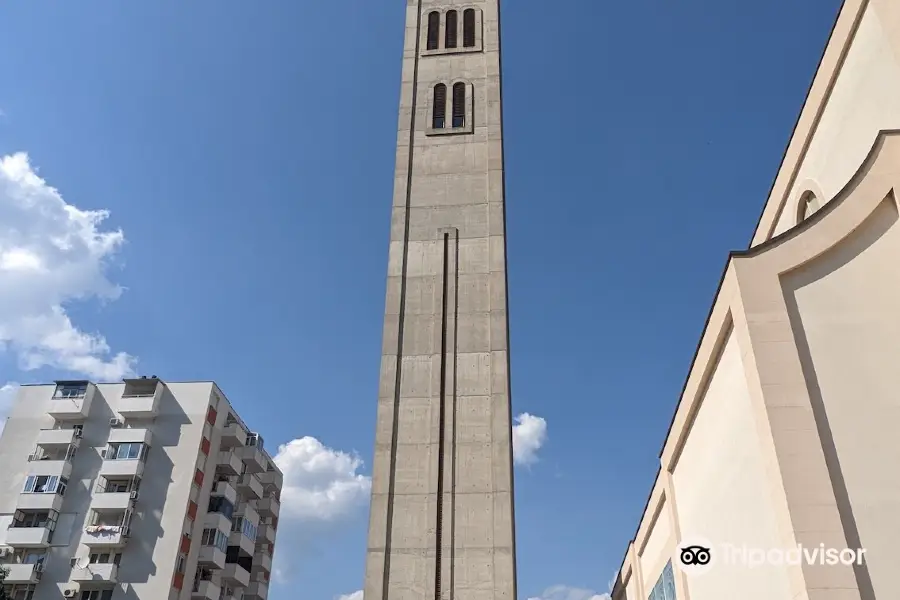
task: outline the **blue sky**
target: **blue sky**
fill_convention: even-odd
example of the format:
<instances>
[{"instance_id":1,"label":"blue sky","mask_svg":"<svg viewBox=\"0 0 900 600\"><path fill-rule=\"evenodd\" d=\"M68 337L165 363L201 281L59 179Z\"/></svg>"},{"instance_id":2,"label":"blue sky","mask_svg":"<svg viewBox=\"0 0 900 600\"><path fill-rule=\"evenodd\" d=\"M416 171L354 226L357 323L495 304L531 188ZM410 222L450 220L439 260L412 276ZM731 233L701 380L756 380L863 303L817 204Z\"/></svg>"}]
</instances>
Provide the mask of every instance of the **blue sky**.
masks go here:
<instances>
[{"instance_id":1,"label":"blue sky","mask_svg":"<svg viewBox=\"0 0 900 600\"><path fill-rule=\"evenodd\" d=\"M116 376L129 369L171 380L215 379L274 453L281 444L293 513L279 535L280 582L271 589L271 600L329 600L361 588L366 526L366 492L373 438L405 2L350 0L343 2L195 0L32 2L0 4L0 220L0 383L46 381L67 373ZM839 1L568 0L564 11L535 0L506 0L502 11L513 410L542 418L519 432L531 441L535 460L516 469L519 599L580 600L605 591L637 523L656 470L658 453L729 249L746 247L839 6ZM62 237L72 242L62 250L51 242Z\"/></svg>"}]
</instances>

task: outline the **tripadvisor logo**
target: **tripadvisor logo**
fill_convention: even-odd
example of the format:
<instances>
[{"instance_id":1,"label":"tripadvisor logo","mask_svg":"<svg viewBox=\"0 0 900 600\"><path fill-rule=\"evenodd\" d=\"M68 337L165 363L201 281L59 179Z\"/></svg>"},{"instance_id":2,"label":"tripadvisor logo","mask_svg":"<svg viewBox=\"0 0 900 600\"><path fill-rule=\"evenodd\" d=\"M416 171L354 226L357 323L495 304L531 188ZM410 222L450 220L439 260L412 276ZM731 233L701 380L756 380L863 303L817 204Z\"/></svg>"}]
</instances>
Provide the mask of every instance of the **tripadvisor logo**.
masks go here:
<instances>
[{"instance_id":1,"label":"tripadvisor logo","mask_svg":"<svg viewBox=\"0 0 900 600\"><path fill-rule=\"evenodd\" d=\"M676 549L673 562L680 569L691 575L701 574L718 564L724 564L752 568L768 565L777 566L808 564L826 566L849 565L863 565L866 549L830 548L822 544L818 546L808 546L798 545L789 549L753 547L746 544L735 544L725 543L714 545L705 539L693 538L681 542Z\"/></svg>"}]
</instances>

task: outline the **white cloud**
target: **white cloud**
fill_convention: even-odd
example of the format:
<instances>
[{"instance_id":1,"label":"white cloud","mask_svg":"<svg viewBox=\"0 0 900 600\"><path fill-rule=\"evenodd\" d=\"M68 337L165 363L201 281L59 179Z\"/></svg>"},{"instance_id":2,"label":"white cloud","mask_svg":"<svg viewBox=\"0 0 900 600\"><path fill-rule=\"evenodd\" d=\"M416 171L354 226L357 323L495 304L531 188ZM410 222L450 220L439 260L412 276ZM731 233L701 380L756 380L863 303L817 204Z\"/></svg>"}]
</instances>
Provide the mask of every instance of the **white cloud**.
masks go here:
<instances>
[{"instance_id":1,"label":"white cloud","mask_svg":"<svg viewBox=\"0 0 900 600\"><path fill-rule=\"evenodd\" d=\"M363 600L363 590L358 590L351 593L338 596L336 600Z\"/></svg>"},{"instance_id":2,"label":"white cloud","mask_svg":"<svg viewBox=\"0 0 900 600\"><path fill-rule=\"evenodd\" d=\"M10 382L0 386L0 432L1 434L5 425L8 412L11 407L18 389L18 384Z\"/></svg>"},{"instance_id":3,"label":"white cloud","mask_svg":"<svg viewBox=\"0 0 900 600\"><path fill-rule=\"evenodd\" d=\"M573 587L562 585L556 585L548 588L539 596L529 598L528 600L610 600L610 593L604 593L601 594L589 589Z\"/></svg>"},{"instance_id":4,"label":"white cloud","mask_svg":"<svg viewBox=\"0 0 900 600\"><path fill-rule=\"evenodd\" d=\"M125 242L121 230L100 230L109 212L101 210L82 210L66 202L59 192L38 175L24 152L0 157L0 291L0 348L15 352L21 369L30 370L45 366L83 374L99 380L115 380L132 373L135 359L124 352L113 354L104 337L96 333L83 332L72 323L64 308L67 302L95 298L111 301L120 295L122 289L107 279L105 272L109 263Z\"/></svg>"},{"instance_id":5,"label":"white cloud","mask_svg":"<svg viewBox=\"0 0 900 600\"><path fill-rule=\"evenodd\" d=\"M512 432L513 438L513 448L514 460L516 464L529 465L537 461L537 453L547 439L547 423L545 419L528 413L522 413L516 417Z\"/></svg>"},{"instance_id":6,"label":"white cloud","mask_svg":"<svg viewBox=\"0 0 900 600\"><path fill-rule=\"evenodd\" d=\"M302 520L331 521L347 515L367 502L371 488L371 478L358 472L364 464L358 456L327 447L314 437L306 436L280 446L274 460L285 476L282 494L282 509L286 516Z\"/></svg>"}]
</instances>

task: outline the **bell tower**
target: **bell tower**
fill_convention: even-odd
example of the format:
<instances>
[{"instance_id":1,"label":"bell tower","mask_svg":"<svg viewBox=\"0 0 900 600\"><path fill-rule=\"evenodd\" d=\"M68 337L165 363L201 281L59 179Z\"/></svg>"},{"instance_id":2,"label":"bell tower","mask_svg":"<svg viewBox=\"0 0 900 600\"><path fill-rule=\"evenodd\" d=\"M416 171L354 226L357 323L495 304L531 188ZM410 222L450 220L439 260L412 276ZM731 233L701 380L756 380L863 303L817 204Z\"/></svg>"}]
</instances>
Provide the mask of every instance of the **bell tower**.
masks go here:
<instances>
[{"instance_id":1,"label":"bell tower","mask_svg":"<svg viewBox=\"0 0 900 600\"><path fill-rule=\"evenodd\" d=\"M499 0L407 0L395 175L365 584L365 600L516 600L515 549L507 301Z\"/></svg>"}]
</instances>

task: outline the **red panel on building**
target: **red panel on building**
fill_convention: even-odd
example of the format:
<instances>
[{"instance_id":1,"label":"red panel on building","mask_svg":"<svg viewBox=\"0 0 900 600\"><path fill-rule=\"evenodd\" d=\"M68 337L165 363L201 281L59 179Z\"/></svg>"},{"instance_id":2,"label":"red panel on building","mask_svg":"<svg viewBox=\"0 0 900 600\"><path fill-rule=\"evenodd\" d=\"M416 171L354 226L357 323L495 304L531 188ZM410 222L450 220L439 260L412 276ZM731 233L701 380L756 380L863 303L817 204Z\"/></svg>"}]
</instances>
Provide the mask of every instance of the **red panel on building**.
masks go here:
<instances>
[{"instance_id":1,"label":"red panel on building","mask_svg":"<svg viewBox=\"0 0 900 600\"><path fill-rule=\"evenodd\" d=\"M183 586L184 578L184 573L176 573L173 580L173 587L176 589L181 590Z\"/></svg>"},{"instance_id":2,"label":"red panel on building","mask_svg":"<svg viewBox=\"0 0 900 600\"><path fill-rule=\"evenodd\" d=\"M210 406L208 410L207 417L207 421L210 425L215 426L216 421L217 417L217 412L214 408Z\"/></svg>"},{"instance_id":3,"label":"red panel on building","mask_svg":"<svg viewBox=\"0 0 900 600\"><path fill-rule=\"evenodd\" d=\"M208 456L210 450L211 444L210 440L204 437L202 440L201 445L201 451L203 454Z\"/></svg>"},{"instance_id":4,"label":"red panel on building","mask_svg":"<svg viewBox=\"0 0 900 600\"><path fill-rule=\"evenodd\" d=\"M193 501L189 501L188 513L187 511L188 516L191 520L195 520L197 513L198 509L198 505Z\"/></svg>"}]
</instances>

